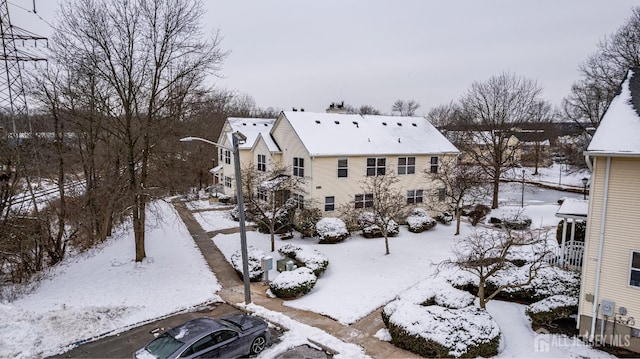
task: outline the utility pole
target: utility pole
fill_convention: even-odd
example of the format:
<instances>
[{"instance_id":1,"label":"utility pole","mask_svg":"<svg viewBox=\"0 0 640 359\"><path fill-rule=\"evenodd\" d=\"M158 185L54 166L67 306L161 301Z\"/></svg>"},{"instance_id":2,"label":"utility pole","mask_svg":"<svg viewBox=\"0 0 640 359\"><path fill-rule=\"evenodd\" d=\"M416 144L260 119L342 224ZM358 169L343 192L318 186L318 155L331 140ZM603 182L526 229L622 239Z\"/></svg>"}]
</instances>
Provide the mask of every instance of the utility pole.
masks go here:
<instances>
[{"instance_id":1,"label":"utility pole","mask_svg":"<svg viewBox=\"0 0 640 359\"><path fill-rule=\"evenodd\" d=\"M28 120L28 110L22 76L22 70L19 65L24 62L29 62L46 61L46 59L32 54L17 47L18 44L23 45L27 42L33 41L34 47L37 47L38 42L47 41L47 37L42 37L13 25L11 22L8 7L8 0L0 0L0 39L2 42L2 47L0 55L0 110L11 117L13 134L17 134L16 118L23 120ZM28 123L30 132L32 124ZM33 2L35 14L35 0Z\"/></svg>"}]
</instances>

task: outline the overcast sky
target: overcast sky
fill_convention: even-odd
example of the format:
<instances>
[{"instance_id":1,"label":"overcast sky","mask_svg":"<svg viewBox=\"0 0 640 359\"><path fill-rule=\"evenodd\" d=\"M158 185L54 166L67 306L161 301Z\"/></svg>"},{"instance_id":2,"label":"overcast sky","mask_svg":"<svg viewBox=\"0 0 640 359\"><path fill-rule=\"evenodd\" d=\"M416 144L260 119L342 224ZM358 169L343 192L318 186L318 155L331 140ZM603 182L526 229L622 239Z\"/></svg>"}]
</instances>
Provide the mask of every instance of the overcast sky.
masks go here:
<instances>
[{"instance_id":1,"label":"overcast sky","mask_svg":"<svg viewBox=\"0 0 640 359\"><path fill-rule=\"evenodd\" d=\"M556 106L568 94L571 84L579 78L578 65L597 49L597 43L625 23L633 6L640 6L640 1L620 0L490 0L445 1L425 0L337 0L313 1L287 0L237 1L204 0L207 12L204 17L206 29L219 28L224 38L221 47L232 52L224 62L220 79L215 80L216 86L252 95L258 106L289 110L294 107L322 113L331 102L344 101L352 106L370 105L388 114L395 99L416 100L422 105L417 114L426 114L431 107L458 100L473 83L507 71L538 81L543 88L543 97ZM25 11L32 8L32 0L9 0L12 20L19 26L46 36L52 31L46 22L55 24L55 11L60 0L36 0L38 15Z\"/></svg>"}]
</instances>

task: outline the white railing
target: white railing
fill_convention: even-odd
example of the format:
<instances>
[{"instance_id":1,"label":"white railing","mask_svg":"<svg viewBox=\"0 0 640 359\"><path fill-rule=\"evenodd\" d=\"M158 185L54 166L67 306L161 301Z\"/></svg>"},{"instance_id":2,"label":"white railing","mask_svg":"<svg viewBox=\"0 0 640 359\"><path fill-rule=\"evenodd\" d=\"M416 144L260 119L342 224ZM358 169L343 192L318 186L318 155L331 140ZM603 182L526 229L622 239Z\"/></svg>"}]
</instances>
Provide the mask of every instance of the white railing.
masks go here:
<instances>
[{"instance_id":1,"label":"white railing","mask_svg":"<svg viewBox=\"0 0 640 359\"><path fill-rule=\"evenodd\" d=\"M577 271L581 270L584 253L584 242L573 241L565 244L564 253L562 253L562 247L555 248L550 254L547 258L547 262L553 265L559 266L564 268Z\"/></svg>"}]
</instances>

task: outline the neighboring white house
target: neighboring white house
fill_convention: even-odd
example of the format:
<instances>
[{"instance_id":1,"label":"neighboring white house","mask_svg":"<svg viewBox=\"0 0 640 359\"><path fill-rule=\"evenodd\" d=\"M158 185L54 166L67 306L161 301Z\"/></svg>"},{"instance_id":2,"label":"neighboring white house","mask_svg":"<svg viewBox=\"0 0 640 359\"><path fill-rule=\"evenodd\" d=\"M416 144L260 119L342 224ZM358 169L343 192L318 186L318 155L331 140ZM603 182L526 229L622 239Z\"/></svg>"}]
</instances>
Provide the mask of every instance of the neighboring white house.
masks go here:
<instances>
[{"instance_id":1,"label":"neighboring white house","mask_svg":"<svg viewBox=\"0 0 640 359\"><path fill-rule=\"evenodd\" d=\"M231 132L239 131L249 138L240 156L243 166L252 165L261 170L263 162L267 170L270 164L279 163L290 168L290 175L305 178L304 200L318 203L326 216L333 216L341 205L350 204L357 208L366 208L372 204L371 194L363 193L362 184L366 177L393 171L400 180L398 185L406 193L407 203L419 205L426 202L431 193L437 190L437 185L428 174L438 172L444 158L455 158L460 152L438 130L422 117L381 116L331 113L316 113L292 111L281 113L276 120L228 118L220 138L220 144L231 146ZM232 160L222 150L221 159L224 182L233 177ZM234 190L231 179L228 188Z\"/></svg>"},{"instance_id":2,"label":"neighboring white house","mask_svg":"<svg viewBox=\"0 0 640 359\"><path fill-rule=\"evenodd\" d=\"M597 341L618 346L640 353L640 123L640 70L634 69L629 71L617 96L613 99L585 153L586 158L592 169L589 204L579 306L578 321L580 335L587 335Z\"/></svg>"}]
</instances>

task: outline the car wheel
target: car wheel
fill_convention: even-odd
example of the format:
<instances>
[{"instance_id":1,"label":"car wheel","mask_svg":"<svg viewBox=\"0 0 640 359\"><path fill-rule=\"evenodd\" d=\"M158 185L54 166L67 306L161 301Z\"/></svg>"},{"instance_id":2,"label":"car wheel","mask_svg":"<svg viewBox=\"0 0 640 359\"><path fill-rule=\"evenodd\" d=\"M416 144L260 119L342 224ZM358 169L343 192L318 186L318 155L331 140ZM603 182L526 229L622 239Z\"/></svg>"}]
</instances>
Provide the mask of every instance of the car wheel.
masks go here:
<instances>
[{"instance_id":1,"label":"car wheel","mask_svg":"<svg viewBox=\"0 0 640 359\"><path fill-rule=\"evenodd\" d=\"M266 341L265 337L261 336L259 336L252 341L250 349L250 353L253 355L258 354L263 351L266 345Z\"/></svg>"}]
</instances>

